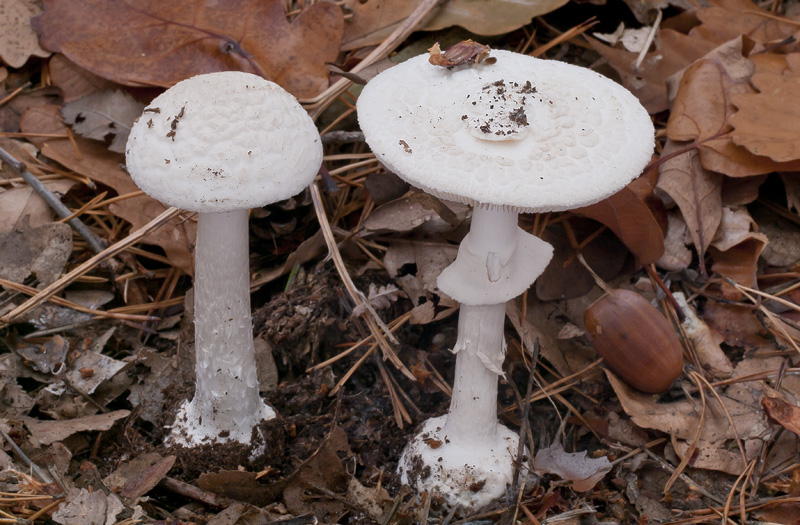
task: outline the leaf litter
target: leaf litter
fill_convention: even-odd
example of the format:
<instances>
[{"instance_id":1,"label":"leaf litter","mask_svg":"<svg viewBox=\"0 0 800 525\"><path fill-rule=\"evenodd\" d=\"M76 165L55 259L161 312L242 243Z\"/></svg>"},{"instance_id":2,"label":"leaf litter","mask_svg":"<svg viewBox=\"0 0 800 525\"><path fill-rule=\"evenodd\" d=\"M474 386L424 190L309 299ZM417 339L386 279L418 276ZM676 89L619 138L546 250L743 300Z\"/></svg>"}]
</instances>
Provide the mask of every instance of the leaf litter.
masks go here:
<instances>
[{"instance_id":1,"label":"leaf litter","mask_svg":"<svg viewBox=\"0 0 800 525\"><path fill-rule=\"evenodd\" d=\"M174 411L193 391L191 281L195 218L186 213L65 287L63 294L0 330L0 428L4 439L0 484L13 495L0 509L14 516L64 523L184 522L189 523L442 523L449 518L434 494L416 500L395 475L396 460L417 423L447 410L458 305L436 288L436 277L453 259L469 223L469 209L414 192L370 158L358 134L350 115L357 90L338 95L327 63L351 70L377 43L386 42L401 52L430 47L424 36L391 33L416 9L432 9L424 2L275 2L239 3L220 16L179 2L176 6L50 2L32 23L46 52L25 39L16 47L0 37L0 146L11 152L101 238L110 244L126 238L166 210L137 190L124 169L124 134L140 107L165 87L199 72L228 69L253 71L279 83L309 103L326 141L326 223L356 288L367 292L357 307L324 254L325 243L309 201L302 198L252 212L251 266L262 392L282 418L261 430L269 445L266 455L251 459L246 447L208 446L188 451L163 446ZM744 0L717 0L703 8L680 2L633 2L619 38L580 37L587 7L543 2L519 3L519 17L479 1L463 10L453 1L420 24L444 42L458 31L439 28L456 24L491 37L482 43L598 68L631 89L653 115L659 135L656 156L644 175L612 198L573 213L522 216L521 226L556 245L554 262L535 288L507 306L509 349L497 404L508 425L519 428L525 403L531 403L528 444L536 460L524 468L519 495L473 516L473 520L531 523L582 516L595 522L661 521L683 523L754 519L785 523L797 520L798 408L798 275L800 132L793 120L798 62L796 10L776 4L770 12ZM661 308L684 340L684 374L660 396L640 394L603 369L583 330L583 312L601 293L582 261L612 286L633 289ZM0 259L3 315L92 255L84 239L66 226L14 170L0 165L0 224L5 224ZM375 353L386 335L365 326L367 303L399 341L392 365ZM599 5L597 36L620 27L618 13ZM530 378L531 351L540 346L531 399L519 395ZM164 54L142 52L155 38Z\"/></svg>"}]
</instances>

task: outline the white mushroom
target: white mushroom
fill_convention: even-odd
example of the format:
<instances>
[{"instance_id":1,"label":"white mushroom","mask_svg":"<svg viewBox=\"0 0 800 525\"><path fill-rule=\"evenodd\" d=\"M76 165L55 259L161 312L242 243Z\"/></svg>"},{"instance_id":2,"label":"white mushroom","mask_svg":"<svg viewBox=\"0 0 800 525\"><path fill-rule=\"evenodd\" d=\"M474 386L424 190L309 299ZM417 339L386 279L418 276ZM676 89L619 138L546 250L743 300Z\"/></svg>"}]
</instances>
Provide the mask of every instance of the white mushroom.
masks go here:
<instances>
[{"instance_id":1,"label":"white mushroom","mask_svg":"<svg viewBox=\"0 0 800 525\"><path fill-rule=\"evenodd\" d=\"M367 84L358 100L359 123L371 148L388 169L415 185L439 197L474 205L471 229L460 245L456 261L441 273L437 284L442 291L462 303L458 327L455 378L449 414L429 420L406 448L398 466L403 480L419 491L438 491L450 505L475 510L504 494L511 481L518 437L496 421L497 379L501 374L505 350L503 332L505 303L525 291L545 268L553 254L550 245L517 227L518 213L564 210L592 204L616 192L641 172L653 151L654 129L646 111L632 94L612 81L588 69L504 51L491 52L497 62L448 68L431 65L427 56L417 56L376 76Z\"/></svg>"},{"instance_id":2,"label":"white mushroom","mask_svg":"<svg viewBox=\"0 0 800 525\"><path fill-rule=\"evenodd\" d=\"M311 183L322 162L321 140L312 120L292 96L275 84L249 73L225 72L197 76L179 83L152 101L131 131L127 146L127 167L135 183L151 196L171 206L199 212L195 257L194 300L196 363L196 388L194 398L181 407L170 440L181 445L231 441L250 443L253 426L276 415L261 399L257 380L251 322L249 283L248 210L291 197Z\"/></svg>"}]
</instances>

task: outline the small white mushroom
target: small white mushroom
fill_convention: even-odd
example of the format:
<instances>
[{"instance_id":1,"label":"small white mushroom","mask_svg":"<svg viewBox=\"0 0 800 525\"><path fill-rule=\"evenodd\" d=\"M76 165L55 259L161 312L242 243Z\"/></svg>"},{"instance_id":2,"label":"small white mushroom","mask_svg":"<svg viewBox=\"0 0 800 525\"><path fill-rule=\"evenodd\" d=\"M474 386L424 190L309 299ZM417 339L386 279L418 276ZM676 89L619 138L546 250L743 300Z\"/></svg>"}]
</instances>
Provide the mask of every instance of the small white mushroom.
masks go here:
<instances>
[{"instance_id":1,"label":"small white mushroom","mask_svg":"<svg viewBox=\"0 0 800 525\"><path fill-rule=\"evenodd\" d=\"M505 353L503 330L506 302L524 292L541 274L552 256L551 246L518 227L518 213L564 210L589 205L614 193L642 172L653 150L654 128L645 110L633 95L612 81L588 69L504 51L492 51L495 63L462 66L450 69L429 64L428 55L415 57L378 75L367 84L358 100L359 122L368 144L389 170L435 196L474 205L471 229L460 245L456 261L439 275L438 288L461 303L457 341L453 351L457 354L453 394L448 415L429 420L405 450L398 466L403 480L419 491L438 491L450 505L476 510L504 494L510 483L519 437L496 421L497 383Z\"/></svg>"},{"instance_id":2,"label":"small white mushroom","mask_svg":"<svg viewBox=\"0 0 800 525\"><path fill-rule=\"evenodd\" d=\"M127 145L126 165L135 183L149 195L167 204L199 213L195 256L194 299L196 364L196 388L194 398L181 407L170 437L171 442L188 446L201 443L233 441L250 444L253 426L276 415L260 397L252 335L249 284L248 210L294 196L310 183L321 165L322 155L321 139L312 120L292 96L275 84L249 73L223 72L196 76L180 82L152 101L132 129Z\"/></svg>"}]
</instances>

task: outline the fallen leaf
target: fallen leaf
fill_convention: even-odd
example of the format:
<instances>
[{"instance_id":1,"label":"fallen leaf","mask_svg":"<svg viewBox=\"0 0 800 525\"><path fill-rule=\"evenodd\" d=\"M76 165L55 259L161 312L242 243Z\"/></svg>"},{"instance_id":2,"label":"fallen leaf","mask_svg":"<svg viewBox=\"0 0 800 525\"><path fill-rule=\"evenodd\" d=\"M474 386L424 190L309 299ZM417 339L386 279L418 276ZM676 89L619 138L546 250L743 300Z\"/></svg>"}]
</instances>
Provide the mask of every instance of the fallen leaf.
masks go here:
<instances>
[{"instance_id":1,"label":"fallen leaf","mask_svg":"<svg viewBox=\"0 0 800 525\"><path fill-rule=\"evenodd\" d=\"M8 233L0 233L0 277L21 284L29 275L34 274L41 285L47 286L59 278L72 252L72 231L69 225L62 223L50 223L32 229L29 224L30 216L26 215L19 226Z\"/></svg>"},{"instance_id":2,"label":"fallen leaf","mask_svg":"<svg viewBox=\"0 0 800 525\"><path fill-rule=\"evenodd\" d=\"M741 35L746 35L752 40L763 43L782 40L790 36L796 31L797 27L791 20L781 21L774 17L762 16L758 13L771 14L749 0L712 0L709 7L698 9L695 15L702 23L690 31L690 35L718 43L726 42Z\"/></svg>"},{"instance_id":3,"label":"fallen leaf","mask_svg":"<svg viewBox=\"0 0 800 525\"><path fill-rule=\"evenodd\" d=\"M650 114L654 114L667 110L670 106L666 84L666 79L688 66L714 48L715 44L691 37L670 29L661 29L655 41L661 45L656 50L647 54L637 69L638 53L610 47L590 37L586 37L594 49L609 61L610 65L619 73L623 85L635 94Z\"/></svg>"},{"instance_id":4,"label":"fallen leaf","mask_svg":"<svg viewBox=\"0 0 800 525\"><path fill-rule=\"evenodd\" d=\"M31 418L22 418L30 434L30 441L35 446L47 445L64 439L78 432L91 431L105 431L110 429L117 420L127 417L131 412L127 410L118 410L112 412L69 420L55 421L42 421Z\"/></svg>"},{"instance_id":5,"label":"fallen leaf","mask_svg":"<svg viewBox=\"0 0 800 525\"><path fill-rule=\"evenodd\" d=\"M575 453L567 453L558 441L549 447L537 451L534 461L534 469L539 472L554 474L565 480L572 481L574 491L581 492L591 490L612 468L610 461L604 456L597 458L588 458L586 451Z\"/></svg>"},{"instance_id":6,"label":"fallen leaf","mask_svg":"<svg viewBox=\"0 0 800 525\"><path fill-rule=\"evenodd\" d=\"M735 210L725 207L717 234L711 244L710 253L714 261L711 269L743 285L751 287L755 284L758 260L768 241L767 237L762 233L752 232L750 227L755 227L755 223L744 208ZM723 283L722 289L727 298L736 300L740 299L740 293L727 283Z\"/></svg>"},{"instance_id":7,"label":"fallen leaf","mask_svg":"<svg viewBox=\"0 0 800 525\"><path fill-rule=\"evenodd\" d=\"M754 69L753 63L742 56L742 39L738 38L713 50L705 58L694 63L683 72L672 107L667 127L667 136L674 141L690 142L696 140L701 143L730 131L728 117L734 112L731 97L735 93L752 93L748 80Z\"/></svg>"},{"instance_id":8,"label":"fallen leaf","mask_svg":"<svg viewBox=\"0 0 800 525\"><path fill-rule=\"evenodd\" d=\"M34 0L0 0L0 57L7 64L13 68L20 68L25 64L30 56L47 57L50 53L41 48L36 34L31 26L30 19L42 12L40 4Z\"/></svg>"},{"instance_id":9,"label":"fallen leaf","mask_svg":"<svg viewBox=\"0 0 800 525\"><path fill-rule=\"evenodd\" d=\"M395 302L402 293L398 288L391 284L379 287L377 287L374 283L370 283L367 299L370 305L377 310L384 309L390 307L391 303ZM367 309L366 304L359 304L353 310L351 317L357 317L366 313Z\"/></svg>"},{"instance_id":10,"label":"fallen leaf","mask_svg":"<svg viewBox=\"0 0 800 525\"><path fill-rule=\"evenodd\" d=\"M646 201L640 198L630 187L627 186L613 195L593 205L575 210L575 213L581 214L591 218L609 227L634 255L640 264L649 264L658 260L664 252L664 235L661 225Z\"/></svg>"},{"instance_id":11,"label":"fallen leaf","mask_svg":"<svg viewBox=\"0 0 800 525\"><path fill-rule=\"evenodd\" d=\"M103 525L116 523L116 516L125 508L118 496L100 491L91 492L84 488L70 490L64 503L59 506L52 515L53 521L62 525Z\"/></svg>"},{"instance_id":12,"label":"fallen leaf","mask_svg":"<svg viewBox=\"0 0 800 525\"><path fill-rule=\"evenodd\" d=\"M139 1L133 4L100 0L45 0L45 12L32 21L44 48L63 53L70 61L99 76L124 85L168 87L194 75L219 71L236 70L254 73L277 83L299 98L314 96L328 86L328 62L336 62L344 24L340 7L328 2L317 2L305 8L291 23L287 21L282 2L278 0L244 0L220 9L186 0L166 4L156 0Z\"/></svg>"},{"instance_id":13,"label":"fallen leaf","mask_svg":"<svg viewBox=\"0 0 800 525\"><path fill-rule=\"evenodd\" d=\"M664 240L664 252L661 257L657 262L658 267L671 271L679 271L688 268L692 260L692 253L687 247L687 242L691 242L688 232L688 228L683 218L679 212L673 210L668 213L668 225L666 234Z\"/></svg>"},{"instance_id":14,"label":"fallen leaf","mask_svg":"<svg viewBox=\"0 0 800 525\"><path fill-rule=\"evenodd\" d=\"M727 443L698 440L696 447L693 452L689 464L692 468L696 468L723 472L733 475L740 475L747 466L738 447L730 448ZM764 441L760 439L750 439L744 441L745 456L748 462L760 454ZM683 459L690 447L690 442L682 440L672 439L673 448L679 458Z\"/></svg>"},{"instance_id":15,"label":"fallen leaf","mask_svg":"<svg viewBox=\"0 0 800 525\"><path fill-rule=\"evenodd\" d=\"M542 15L552 11L565 4L567 0L450 0L432 13L424 22L423 30L434 31L456 25L466 28L470 32L480 35L497 35L510 32L530 23L533 17ZM342 47L345 51L380 43L417 8L422 0L345 0L344 5L353 12L353 16L346 26Z\"/></svg>"},{"instance_id":16,"label":"fallen leaf","mask_svg":"<svg viewBox=\"0 0 800 525\"><path fill-rule=\"evenodd\" d=\"M267 505L275 499L275 490L269 485L260 483L257 478L257 473L244 471L233 470L214 473L205 473L200 475L196 483L199 488L236 500L245 501L260 507Z\"/></svg>"},{"instance_id":17,"label":"fallen leaf","mask_svg":"<svg viewBox=\"0 0 800 525\"><path fill-rule=\"evenodd\" d=\"M76 101L65 104L61 112L65 122L73 127L74 131L87 138L106 142L111 136L110 150L119 153L124 153L127 139L134 121L140 117L145 106L123 91L119 90L113 91L108 90L94 92Z\"/></svg>"},{"instance_id":18,"label":"fallen leaf","mask_svg":"<svg viewBox=\"0 0 800 525\"><path fill-rule=\"evenodd\" d=\"M681 150L680 144L668 140L663 150L662 157L668 159L661 165L659 181L657 187L669 195L677 204L688 227L690 235L700 258L701 269L705 271L703 259L706 251L717 230L722 217L721 191L722 185L722 176L708 171L701 166L697 151L693 149L670 158L671 153Z\"/></svg>"},{"instance_id":19,"label":"fallen leaf","mask_svg":"<svg viewBox=\"0 0 800 525\"><path fill-rule=\"evenodd\" d=\"M767 73L755 73L750 80L759 93L736 93L731 95L731 101L739 110L731 116L730 121L734 128L732 135L734 143L744 147L754 155L767 156L778 163L800 160L800 111L795 102L800 96L800 54L796 53L786 56L786 62L790 70L790 74Z\"/></svg>"},{"instance_id":20,"label":"fallen leaf","mask_svg":"<svg viewBox=\"0 0 800 525\"><path fill-rule=\"evenodd\" d=\"M78 66L69 60L62 54L56 53L49 60L48 67L52 84L60 89L65 103L72 102L97 91L112 90L120 86L94 74Z\"/></svg>"},{"instance_id":21,"label":"fallen leaf","mask_svg":"<svg viewBox=\"0 0 800 525\"><path fill-rule=\"evenodd\" d=\"M698 317L694 310L687 303L683 292L674 292L673 295L685 317L682 323L683 329L705 371L711 374L716 378L726 378L731 376L734 369L730 361L715 339L710 329L704 321Z\"/></svg>"},{"instance_id":22,"label":"fallen leaf","mask_svg":"<svg viewBox=\"0 0 800 525\"><path fill-rule=\"evenodd\" d=\"M23 221L27 218L29 228L36 228L52 223L55 214L51 207L29 186L22 186L0 193L0 233L7 233L22 227ZM58 196L66 194L76 183L74 180L66 179L43 181L44 186L51 192Z\"/></svg>"},{"instance_id":23,"label":"fallen leaf","mask_svg":"<svg viewBox=\"0 0 800 525\"><path fill-rule=\"evenodd\" d=\"M749 352L765 346L770 342L765 338L766 332L753 309L743 306L715 301L707 301L703 309L703 319L712 329L723 337L725 343L731 346L743 348Z\"/></svg>"},{"instance_id":24,"label":"fallen leaf","mask_svg":"<svg viewBox=\"0 0 800 525\"><path fill-rule=\"evenodd\" d=\"M643 394L633 390L609 371L605 370L606 375L624 410L637 426L662 431L684 441L693 440L700 424L699 400L683 400L661 403L651 395ZM756 407L733 400L722 394L723 403L742 439L759 438L768 433L769 429L764 415ZM719 405L715 398L707 396L708 407L704 423L700 431L700 438L710 442L736 439L736 435L725 412Z\"/></svg>"},{"instance_id":25,"label":"fallen leaf","mask_svg":"<svg viewBox=\"0 0 800 525\"><path fill-rule=\"evenodd\" d=\"M58 105L44 105L29 108L24 111L20 120L20 127L21 131L29 135L29 140L34 144L39 147L53 138L38 136L36 135L62 135L66 137L69 129L63 122L60 112L62 106Z\"/></svg>"},{"instance_id":26,"label":"fallen leaf","mask_svg":"<svg viewBox=\"0 0 800 525\"><path fill-rule=\"evenodd\" d=\"M129 500L136 500L151 490L164 478L175 462L176 457L171 455L163 457L156 453L146 453L124 463L116 470L102 481L111 490Z\"/></svg>"},{"instance_id":27,"label":"fallen leaf","mask_svg":"<svg viewBox=\"0 0 800 525\"><path fill-rule=\"evenodd\" d=\"M80 354L75 361L71 363L70 369L64 375L69 382L87 394L93 394L100 385L113 377L127 367L129 368L132 364L114 359L98 352L90 351L85 351ZM91 375L81 371L91 370Z\"/></svg>"},{"instance_id":28,"label":"fallen leaf","mask_svg":"<svg viewBox=\"0 0 800 525\"><path fill-rule=\"evenodd\" d=\"M767 415L783 427L800 436L800 408L789 403L774 391L772 392L766 392L762 398L761 403Z\"/></svg>"}]
</instances>

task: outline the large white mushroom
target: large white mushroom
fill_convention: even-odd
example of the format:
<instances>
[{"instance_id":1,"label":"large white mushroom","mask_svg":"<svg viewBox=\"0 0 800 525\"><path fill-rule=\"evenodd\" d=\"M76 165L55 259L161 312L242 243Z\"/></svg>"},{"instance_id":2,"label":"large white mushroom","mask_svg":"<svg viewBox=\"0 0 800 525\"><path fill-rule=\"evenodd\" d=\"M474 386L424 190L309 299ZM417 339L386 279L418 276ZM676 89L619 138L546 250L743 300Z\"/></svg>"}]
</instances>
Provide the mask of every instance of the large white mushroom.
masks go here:
<instances>
[{"instance_id":1,"label":"large white mushroom","mask_svg":"<svg viewBox=\"0 0 800 525\"><path fill-rule=\"evenodd\" d=\"M497 384L505 354L503 330L506 302L524 292L542 272L552 256L551 246L518 227L518 213L564 210L589 205L614 193L642 172L653 150L654 129L646 111L631 93L607 78L588 69L504 51L493 51L489 61L447 68L431 64L427 55L415 57L376 76L367 84L358 100L359 122L369 145L386 167L412 184L438 197L474 205L471 229L460 245L457 260L438 277L438 288L461 303L456 344L452 351L457 354L452 399L448 415L428 420L405 450L398 466L403 480L419 491L439 492L449 505L472 511L503 495L511 482L519 437L497 421Z\"/></svg>"},{"instance_id":2,"label":"large white mushroom","mask_svg":"<svg viewBox=\"0 0 800 525\"><path fill-rule=\"evenodd\" d=\"M152 101L131 131L126 148L126 164L135 183L149 195L169 205L199 213L195 256L194 299L196 365L196 387L194 398L182 406L173 426L171 441L185 445L231 441L250 443L253 426L276 415L260 397L252 335L249 284L248 210L291 197L307 186L318 172L322 159L321 141L316 126L294 97L277 85L253 74L238 72L223 72L196 76L180 82Z\"/></svg>"}]
</instances>

